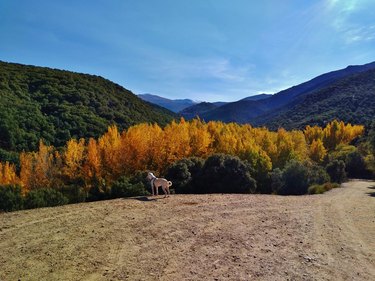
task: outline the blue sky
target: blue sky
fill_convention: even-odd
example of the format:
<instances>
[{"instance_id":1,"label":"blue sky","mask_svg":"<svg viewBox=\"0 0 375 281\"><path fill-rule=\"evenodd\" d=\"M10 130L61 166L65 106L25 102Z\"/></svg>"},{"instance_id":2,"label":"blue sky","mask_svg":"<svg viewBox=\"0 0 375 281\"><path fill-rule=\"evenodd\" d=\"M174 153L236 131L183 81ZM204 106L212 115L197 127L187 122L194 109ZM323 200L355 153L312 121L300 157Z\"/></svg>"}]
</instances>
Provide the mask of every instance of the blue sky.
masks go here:
<instances>
[{"instance_id":1,"label":"blue sky","mask_svg":"<svg viewBox=\"0 0 375 281\"><path fill-rule=\"evenodd\" d=\"M263 92L273 93L308 80L323 73L355 64L362 64L375 61L375 0L266 0L262 1L242 0L100 0L83 1L52 0L0 0L0 60L43 66L99 75L114 81L137 94L151 93L170 98L186 98L209 101L231 101Z\"/></svg>"}]
</instances>

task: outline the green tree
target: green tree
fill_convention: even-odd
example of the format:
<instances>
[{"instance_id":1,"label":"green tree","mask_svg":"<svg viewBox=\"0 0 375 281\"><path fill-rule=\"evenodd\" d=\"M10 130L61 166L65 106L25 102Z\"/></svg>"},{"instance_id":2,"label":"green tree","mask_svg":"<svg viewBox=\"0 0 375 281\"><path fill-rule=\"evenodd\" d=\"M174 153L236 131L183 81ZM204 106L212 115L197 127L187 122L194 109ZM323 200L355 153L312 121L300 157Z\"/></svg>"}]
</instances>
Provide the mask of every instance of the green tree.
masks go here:
<instances>
[{"instance_id":1,"label":"green tree","mask_svg":"<svg viewBox=\"0 0 375 281\"><path fill-rule=\"evenodd\" d=\"M198 174L194 180L195 193L254 193L256 190L256 181L251 176L249 171L252 169L237 157L229 155L219 154L211 156L206 160L201 172Z\"/></svg>"},{"instance_id":2,"label":"green tree","mask_svg":"<svg viewBox=\"0 0 375 281\"><path fill-rule=\"evenodd\" d=\"M332 182L341 183L345 181L347 177L346 175L345 168L345 162L341 160L333 160L332 162L328 163L327 167L326 165L326 170L330 177Z\"/></svg>"}]
</instances>

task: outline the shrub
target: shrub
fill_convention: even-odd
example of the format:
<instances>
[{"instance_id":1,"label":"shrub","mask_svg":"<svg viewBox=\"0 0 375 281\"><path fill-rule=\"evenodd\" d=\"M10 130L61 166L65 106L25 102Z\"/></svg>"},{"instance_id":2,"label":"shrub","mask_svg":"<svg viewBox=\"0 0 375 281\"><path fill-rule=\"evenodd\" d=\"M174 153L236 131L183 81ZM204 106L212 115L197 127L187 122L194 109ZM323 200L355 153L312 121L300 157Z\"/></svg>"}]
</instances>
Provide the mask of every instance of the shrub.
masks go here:
<instances>
[{"instance_id":1,"label":"shrub","mask_svg":"<svg viewBox=\"0 0 375 281\"><path fill-rule=\"evenodd\" d=\"M218 154L209 157L205 162L200 173L193 179L194 189L194 193L254 193L256 189L256 181L251 176L249 172L249 167L237 157L222 154Z\"/></svg>"},{"instance_id":2,"label":"shrub","mask_svg":"<svg viewBox=\"0 0 375 281\"><path fill-rule=\"evenodd\" d=\"M87 201L96 201L110 199L111 197L111 189L109 185L107 183L105 179L100 179L102 180L97 180L97 181L93 183L89 191L88 190Z\"/></svg>"},{"instance_id":3,"label":"shrub","mask_svg":"<svg viewBox=\"0 0 375 281\"><path fill-rule=\"evenodd\" d=\"M313 185L308 188L308 194L321 194L325 192L327 190L325 190L323 185Z\"/></svg>"},{"instance_id":4,"label":"shrub","mask_svg":"<svg viewBox=\"0 0 375 281\"><path fill-rule=\"evenodd\" d=\"M340 160L335 160L331 162L326 166L326 170L330 177L332 182L341 183L345 181L346 179L345 165L344 161Z\"/></svg>"},{"instance_id":5,"label":"shrub","mask_svg":"<svg viewBox=\"0 0 375 281\"><path fill-rule=\"evenodd\" d=\"M330 183L329 182L319 185L313 185L308 188L308 194L321 194L334 188L336 188L340 187L340 185L336 183Z\"/></svg>"},{"instance_id":6,"label":"shrub","mask_svg":"<svg viewBox=\"0 0 375 281\"><path fill-rule=\"evenodd\" d=\"M328 174L324 168L318 165L314 164L307 164L308 172L308 185L313 185L317 184L319 185L330 181L330 178Z\"/></svg>"},{"instance_id":7,"label":"shrub","mask_svg":"<svg viewBox=\"0 0 375 281\"><path fill-rule=\"evenodd\" d=\"M347 155L345 163L347 175L351 178L371 178L371 173L368 169L365 160L362 156L358 151L355 151Z\"/></svg>"},{"instance_id":8,"label":"shrub","mask_svg":"<svg viewBox=\"0 0 375 281\"><path fill-rule=\"evenodd\" d=\"M256 181L257 185L257 192L265 194L269 194L272 192L271 185L270 172L272 168L272 162L269 156L262 150L258 151L246 150L248 151L243 152L238 155L240 159L246 162L248 166L249 172Z\"/></svg>"},{"instance_id":9,"label":"shrub","mask_svg":"<svg viewBox=\"0 0 375 281\"><path fill-rule=\"evenodd\" d=\"M5 186L0 186L0 210L5 211L14 211L23 209L23 205L24 201L21 192L21 187L18 185L3 185Z\"/></svg>"},{"instance_id":10,"label":"shrub","mask_svg":"<svg viewBox=\"0 0 375 281\"><path fill-rule=\"evenodd\" d=\"M28 193L25 198L25 208L28 209L44 207L50 207L62 205L67 204L69 201L67 197L66 197L60 192L54 189L50 188L41 188L43 189L39 189L33 190Z\"/></svg>"},{"instance_id":11,"label":"shrub","mask_svg":"<svg viewBox=\"0 0 375 281\"><path fill-rule=\"evenodd\" d=\"M65 185L61 186L58 190L68 199L69 203L78 203L86 201L87 194L83 187L80 186L75 184L71 184L69 185Z\"/></svg>"},{"instance_id":12,"label":"shrub","mask_svg":"<svg viewBox=\"0 0 375 281\"><path fill-rule=\"evenodd\" d=\"M283 173L281 169L277 168L270 173L271 184L272 192L278 195L284 186Z\"/></svg>"},{"instance_id":13,"label":"shrub","mask_svg":"<svg viewBox=\"0 0 375 281\"><path fill-rule=\"evenodd\" d=\"M143 184L146 189L150 184L149 180L147 178L148 172L146 171L136 171L135 174L128 180L133 184L141 183Z\"/></svg>"},{"instance_id":14,"label":"shrub","mask_svg":"<svg viewBox=\"0 0 375 281\"><path fill-rule=\"evenodd\" d=\"M112 184L111 189L111 198L131 197L136 196L140 196L147 195L148 193L143 184L140 182L134 184L130 182L130 179L124 176L122 176L116 181Z\"/></svg>"},{"instance_id":15,"label":"shrub","mask_svg":"<svg viewBox=\"0 0 375 281\"><path fill-rule=\"evenodd\" d=\"M282 188L280 189L279 194L286 195L299 195L306 194L309 184L309 171L306 165L296 160L292 160L287 163L283 172L283 178L284 184Z\"/></svg>"},{"instance_id":16,"label":"shrub","mask_svg":"<svg viewBox=\"0 0 375 281\"><path fill-rule=\"evenodd\" d=\"M352 145L340 144L334 149L336 150L331 151L328 157L328 161L331 162L332 162L335 160L341 160L345 162L347 155L355 151L356 151L356 147Z\"/></svg>"},{"instance_id":17,"label":"shrub","mask_svg":"<svg viewBox=\"0 0 375 281\"><path fill-rule=\"evenodd\" d=\"M170 179L173 183L173 187L176 193L194 193L194 188L192 184L193 179L200 173L204 164L204 160L196 157L191 158L186 158L176 162L167 170L166 177L169 181Z\"/></svg>"}]
</instances>

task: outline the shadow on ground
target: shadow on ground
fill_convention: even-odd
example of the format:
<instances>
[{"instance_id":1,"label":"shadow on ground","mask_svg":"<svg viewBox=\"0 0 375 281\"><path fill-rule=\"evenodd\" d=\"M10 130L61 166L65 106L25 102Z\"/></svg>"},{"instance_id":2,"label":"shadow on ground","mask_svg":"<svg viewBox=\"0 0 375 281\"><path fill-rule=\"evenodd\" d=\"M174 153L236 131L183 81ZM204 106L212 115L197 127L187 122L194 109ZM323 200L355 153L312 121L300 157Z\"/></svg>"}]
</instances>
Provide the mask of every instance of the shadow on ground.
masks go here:
<instances>
[{"instance_id":1,"label":"shadow on ground","mask_svg":"<svg viewBox=\"0 0 375 281\"><path fill-rule=\"evenodd\" d=\"M130 199L139 201L146 202L156 201L160 198L150 198L146 196L141 196L137 197L127 198Z\"/></svg>"},{"instance_id":2,"label":"shadow on ground","mask_svg":"<svg viewBox=\"0 0 375 281\"><path fill-rule=\"evenodd\" d=\"M368 192L367 194L371 197L375 197L375 192ZM375 185L374 186L370 186L367 188L374 190L375 190Z\"/></svg>"},{"instance_id":3,"label":"shadow on ground","mask_svg":"<svg viewBox=\"0 0 375 281\"><path fill-rule=\"evenodd\" d=\"M150 198L146 196L139 196L137 197L125 198L123 199L130 200L128 199L133 200L135 200L145 202L151 202L160 200L168 198L169 197L163 197L165 196L161 197L154 198L152 197Z\"/></svg>"}]
</instances>

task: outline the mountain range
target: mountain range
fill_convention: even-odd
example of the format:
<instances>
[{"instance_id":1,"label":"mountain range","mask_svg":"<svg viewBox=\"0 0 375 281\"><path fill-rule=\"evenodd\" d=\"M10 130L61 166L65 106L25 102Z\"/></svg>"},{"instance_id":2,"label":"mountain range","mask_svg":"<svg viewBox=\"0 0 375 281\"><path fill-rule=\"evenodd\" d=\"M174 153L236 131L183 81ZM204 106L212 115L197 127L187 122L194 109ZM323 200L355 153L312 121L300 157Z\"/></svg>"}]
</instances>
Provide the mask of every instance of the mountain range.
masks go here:
<instances>
[{"instance_id":1,"label":"mountain range","mask_svg":"<svg viewBox=\"0 0 375 281\"><path fill-rule=\"evenodd\" d=\"M181 116L190 119L198 116L205 121L216 120L227 122L249 123L255 126L266 126L273 130L282 127L292 129L317 124L322 126L333 119L339 119L350 123L369 125L375 118L375 62L359 66L353 66L327 73L273 95L262 94L245 98L236 102L198 103L188 99L175 101L167 100L172 105L171 110L178 111L177 105L184 107L178 114L142 99L123 87L99 76L41 67L4 62L0 62L0 162L9 159L9 153L34 150L38 147L39 140L43 139L46 143L59 147L64 145L66 141L72 138L81 138L98 137L106 131L109 125L116 124L121 130L142 122L157 123L162 126ZM164 100L148 94L158 101Z\"/></svg>"},{"instance_id":2,"label":"mountain range","mask_svg":"<svg viewBox=\"0 0 375 281\"><path fill-rule=\"evenodd\" d=\"M258 126L263 125L274 129L280 126L288 128L299 128L309 124L317 124L322 125L336 118L344 121L358 123L369 123L374 117L374 110L375 90L374 92L375 79L374 72L375 66L375 62L363 65L353 66L323 74L308 81L284 90L272 95L263 96L263 98L254 100L247 98L234 102L228 103L218 106L213 104L205 103L194 105L185 109L178 113L188 119L198 116L206 121L217 120L228 122L248 123Z\"/></svg>"},{"instance_id":3,"label":"mountain range","mask_svg":"<svg viewBox=\"0 0 375 281\"><path fill-rule=\"evenodd\" d=\"M140 94L137 96L141 98L141 99L146 101L160 106L168 109L176 113L181 111L186 108L197 104L198 102L194 101L190 99L176 99L174 100L165 98L157 95L149 94Z\"/></svg>"}]
</instances>

